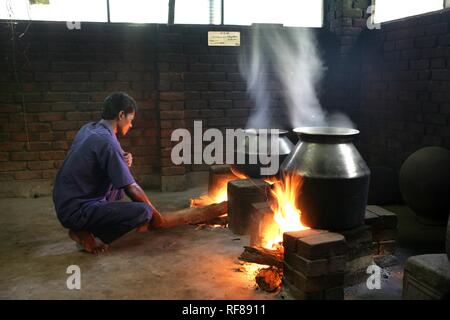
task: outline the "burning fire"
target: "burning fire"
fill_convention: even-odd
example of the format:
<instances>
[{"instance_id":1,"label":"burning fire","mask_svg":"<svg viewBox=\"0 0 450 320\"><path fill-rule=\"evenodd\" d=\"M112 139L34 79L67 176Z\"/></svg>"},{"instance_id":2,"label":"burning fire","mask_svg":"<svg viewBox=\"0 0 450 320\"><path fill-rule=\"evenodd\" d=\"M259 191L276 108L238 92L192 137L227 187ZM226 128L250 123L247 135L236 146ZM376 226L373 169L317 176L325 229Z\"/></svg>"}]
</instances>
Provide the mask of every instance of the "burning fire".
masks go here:
<instances>
[{"instance_id":1,"label":"burning fire","mask_svg":"<svg viewBox=\"0 0 450 320\"><path fill-rule=\"evenodd\" d=\"M220 203L227 200L227 185L229 181L240 179L247 179L247 177L239 172L230 168L232 173L236 176L233 178L229 178L231 177L225 178L225 177L218 180L211 190L207 191L209 193L196 198L191 199L190 204L191 207L204 206L216 203Z\"/></svg>"},{"instance_id":2,"label":"burning fire","mask_svg":"<svg viewBox=\"0 0 450 320\"><path fill-rule=\"evenodd\" d=\"M282 180L270 179L265 181L272 184L271 194L273 198L270 204L270 206L274 214L274 222L272 225L268 226L263 236L264 241L261 245L268 249L275 249L279 247L283 240L283 232L304 230L310 228L301 224L301 212L296 205L296 198L300 192L302 184L302 180L301 176L293 174L286 174Z\"/></svg>"},{"instance_id":3,"label":"burning fire","mask_svg":"<svg viewBox=\"0 0 450 320\"><path fill-rule=\"evenodd\" d=\"M261 246L267 249L277 249L282 250L283 233L291 231L297 231L309 229L309 227L305 226L301 223L301 211L297 208L296 199L301 190L303 180L300 175L292 174L285 174L281 180L274 178L264 180L271 185L271 196L270 207L273 212L273 222L264 227ZM217 181L213 188L210 189L208 193L197 198L191 199L190 207L199 206L204 206L225 201L227 200L227 185L229 181L237 179L245 179L249 178L238 171L231 169L236 178L223 178Z\"/></svg>"},{"instance_id":4,"label":"burning fire","mask_svg":"<svg viewBox=\"0 0 450 320\"><path fill-rule=\"evenodd\" d=\"M199 206L204 206L216 203L220 203L224 201L227 201L227 185L230 180L231 182L231 179L224 179L226 178L219 180L212 190L209 190L208 194L203 195L197 198L192 198L190 202L190 206L192 207Z\"/></svg>"}]
</instances>

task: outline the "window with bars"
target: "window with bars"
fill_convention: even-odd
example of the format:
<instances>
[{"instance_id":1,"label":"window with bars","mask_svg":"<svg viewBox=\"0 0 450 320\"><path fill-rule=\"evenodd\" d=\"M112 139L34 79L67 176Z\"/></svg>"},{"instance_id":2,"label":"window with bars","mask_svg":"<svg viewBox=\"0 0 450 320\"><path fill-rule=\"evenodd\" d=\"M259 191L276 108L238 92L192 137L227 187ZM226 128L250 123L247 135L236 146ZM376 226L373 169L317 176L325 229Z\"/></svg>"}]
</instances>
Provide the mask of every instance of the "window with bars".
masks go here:
<instances>
[{"instance_id":1,"label":"window with bars","mask_svg":"<svg viewBox=\"0 0 450 320\"><path fill-rule=\"evenodd\" d=\"M323 0L174 0L174 24L201 24L250 25L256 23L265 23L282 24L286 26L321 27L323 18ZM170 0L0 0L0 19L25 20L108 22L147 23L169 23L169 8Z\"/></svg>"},{"instance_id":2,"label":"window with bars","mask_svg":"<svg viewBox=\"0 0 450 320\"><path fill-rule=\"evenodd\" d=\"M17 20L65 21L78 21L101 22L107 22L107 2L104 0L46 0L48 1L36 0L32 1L28 0L0 0L0 19Z\"/></svg>"}]
</instances>

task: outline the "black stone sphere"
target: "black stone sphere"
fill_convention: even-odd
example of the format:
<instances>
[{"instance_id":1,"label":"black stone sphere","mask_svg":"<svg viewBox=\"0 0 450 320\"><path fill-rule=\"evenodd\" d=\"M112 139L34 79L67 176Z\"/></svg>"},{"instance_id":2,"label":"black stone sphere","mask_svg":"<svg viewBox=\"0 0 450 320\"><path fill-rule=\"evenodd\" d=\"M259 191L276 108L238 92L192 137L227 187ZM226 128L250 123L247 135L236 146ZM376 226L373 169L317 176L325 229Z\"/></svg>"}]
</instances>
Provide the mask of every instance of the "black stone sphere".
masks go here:
<instances>
[{"instance_id":1,"label":"black stone sphere","mask_svg":"<svg viewBox=\"0 0 450 320\"><path fill-rule=\"evenodd\" d=\"M416 213L419 221L426 224L441 225L446 225L450 207L450 151L444 148L432 146L423 148L410 155L403 164L400 170L399 179L399 186L403 197L408 206Z\"/></svg>"}]
</instances>

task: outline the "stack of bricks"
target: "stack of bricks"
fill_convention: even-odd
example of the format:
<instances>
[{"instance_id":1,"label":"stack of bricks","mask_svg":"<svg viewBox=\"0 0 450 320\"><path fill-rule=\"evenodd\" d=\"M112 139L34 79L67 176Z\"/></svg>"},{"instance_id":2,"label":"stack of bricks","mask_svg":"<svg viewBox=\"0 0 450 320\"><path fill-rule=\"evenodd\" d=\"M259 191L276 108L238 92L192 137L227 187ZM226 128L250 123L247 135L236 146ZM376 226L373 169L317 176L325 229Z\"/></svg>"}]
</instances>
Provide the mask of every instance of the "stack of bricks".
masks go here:
<instances>
[{"instance_id":1,"label":"stack of bricks","mask_svg":"<svg viewBox=\"0 0 450 320\"><path fill-rule=\"evenodd\" d=\"M270 185L262 180L256 179L242 179L240 180L234 180L229 182L227 186L228 208L228 213L229 227L233 233L241 235L250 234L250 226L252 206L253 203L262 202L266 201L268 192Z\"/></svg>"},{"instance_id":2,"label":"stack of bricks","mask_svg":"<svg viewBox=\"0 0 450 320\"><path fill-rule=\"evenodd\" d=\"M355 228L343 231L335 232L338 233L344 237L346 242L346 262L344 284L347 287L363 282L367 279L367 268L373 263L372 248L372 235L370 227L366 225L363 225Z\"/></svg>"},{"instance_id":3,"label":"stack of bricks","mask_svg":"<svg viewBox=\"0 0 450 320\"><path fill-rule=\"evenodd\" d=\"M262 246L265 242L264 236L270 227L274 225L274 216L273 212L270 207L268 201L253 203L251 207L250 220L250 246Z\"/></svg>"},{"instance_id":4,"label":"stack of bricks","mask_svg":"<svg viewBox=\"0 0 450 320\"><path fill-rule=\"evenodd\" d=\"M343 293L346 265L346 255L347 249L344 236L324 230L309 229L307 230L284 233L283 237L284 243L284 262L283 287L281 296L286 299L319 300L323 299L330 300L338 300L343 299Z\"/></svg>"},{"instance_id":5,"label":"stack of bricks","mask_svg":"<svg viewBox=\"0 0 450 320\"><path fill-rule=\"evenodd\" d=\"M209 169L208 190L208 194L213 197L217 192L221 192L223 188L227 188L228 182L240 179L232 173L230 165L212 165Z\"/></svg>"},{"instance_id":6,"label":"stack of bricks","mask_svg":"<svg viewBox=\"0 0 450 320\"><path fill-rule=\"evenodd\" d=\"M398 225L397 216L393 213L376 205L368 205L366 209L365 224L370 226L372 231L373 245L373 255L380 256L392 255L395 253L397 233L397 223Z\"/></svg>"},{"instance_id":7,"label":"stack of bricks","mask_svg":"<svg viewBox=\"0 0 450 320\"><path fill-rule=\"evenodd\" d=\"M338 288L328 286L337 282L328 282L322 279L330 279L337 281L337 273L342 275L342 288L351 286L364 282L367 278L367 268L374 263L375 256L394 254L397 229L397 219L396 215L378 206L368 206L365 220L366 224L352 229L330 232L325 230L311 229L303 231L284 233L285 264L285 276L283 284L286 288L285 295L298 299L337 299ZM250 222L251 228L250 246L260 246L265 242L264 235L273 225L273 214L267 202L252 203ZM344 239L344 250L340 254L327 252L329 246L333 250L335 245L332 239ZM309 250L302 254L304 247ZM322 256L316 254L314 250L318 251ZM326 283L321 288L320 283Z\"/></svg>"}]
</instances>

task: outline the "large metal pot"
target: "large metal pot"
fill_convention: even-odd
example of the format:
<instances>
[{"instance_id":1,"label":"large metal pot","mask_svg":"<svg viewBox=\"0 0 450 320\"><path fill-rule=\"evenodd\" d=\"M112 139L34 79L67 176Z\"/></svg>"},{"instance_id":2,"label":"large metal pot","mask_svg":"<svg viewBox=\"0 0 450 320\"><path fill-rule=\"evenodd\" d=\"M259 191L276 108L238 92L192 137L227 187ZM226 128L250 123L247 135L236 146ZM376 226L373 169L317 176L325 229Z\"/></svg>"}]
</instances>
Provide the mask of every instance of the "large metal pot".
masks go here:
<instances>
[{"instance_id":1,"label":"large metal pot","mask_svg":"<svg viewBox=\"0 0 450 320\"><path fill-rule=\"evenodd\" d=\"M233 171L240 173L252 178L259 178L266 177L261 175L261 168L271 166L260 162L260 153L262 152L278 159L278 166L277 171L274 176L279 174L279 167L281 164L291 152L294 147L293 143L287 138L288 131L284 130L278 130L279 134L275 135L274 142L278 144L278 150L277 154L271 154L271 146L272 136L269 129L264 131L265 135L261 135L261 129L243 129L245 135L243 139L237 141L236 149L234 153L235 157L232 167ZM260 140L262 138L267 139L266 149L262 151ZM238 164L237 160L240 156L245 159L245 163ZM257 159L256 163L250 163L251 156L255 156ZM251 149L250 144L256 142L257 149Z\"/></svg>"},{"instance_id":2,"label":"large metal pot","mask_svg":"<svg viewBox=\"0 0 450 320\"><path fill-rule=\"evenodd\" d=\"M370 170L351 140L360 132L354 129L331 127L304 127L294 129L300 140L293 151L281 165L281 175L296 174L303 176L303 183L300 192L297 197L297 205L302 213L302 222L312 228L332 230L341 230L350 229L363 224L365 215L370 175Z\"/></svg>"}]
</instances>

